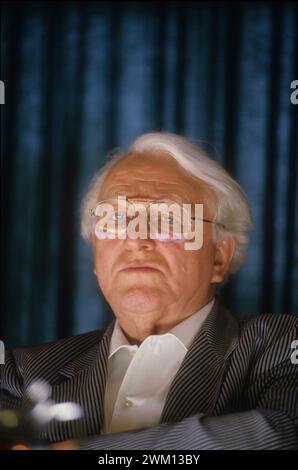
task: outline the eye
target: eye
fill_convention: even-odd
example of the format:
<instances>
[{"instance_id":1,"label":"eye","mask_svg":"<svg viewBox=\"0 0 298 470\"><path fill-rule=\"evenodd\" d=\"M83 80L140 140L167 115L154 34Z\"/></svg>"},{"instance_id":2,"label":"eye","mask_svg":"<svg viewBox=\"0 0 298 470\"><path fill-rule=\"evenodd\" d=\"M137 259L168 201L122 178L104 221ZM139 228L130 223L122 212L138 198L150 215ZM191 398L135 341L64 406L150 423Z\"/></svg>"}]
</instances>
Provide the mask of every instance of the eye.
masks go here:
<instances>
[{"instance_id":1,"label":"eye","mask_svg":"<svg viewBox=\"0 0 298 470\"><path fill-rule=\"evenodd\" d=\"M119 221L124 220L124 219L126 216L125 212L122 212L116 211L111 214L111 219L114 221Z\"/></svg>"},{"instance_id":2,"label":"eye","mask_svg":"<svg viewBox=\"0 0 298 470\"><path fill-rule=\"evenodd\" d=\"M163 221L171 224L174 223L174 219L175 220L173 216L171 215L165 214L161 216L161 220Z\"/></svg>"}]
</instances>

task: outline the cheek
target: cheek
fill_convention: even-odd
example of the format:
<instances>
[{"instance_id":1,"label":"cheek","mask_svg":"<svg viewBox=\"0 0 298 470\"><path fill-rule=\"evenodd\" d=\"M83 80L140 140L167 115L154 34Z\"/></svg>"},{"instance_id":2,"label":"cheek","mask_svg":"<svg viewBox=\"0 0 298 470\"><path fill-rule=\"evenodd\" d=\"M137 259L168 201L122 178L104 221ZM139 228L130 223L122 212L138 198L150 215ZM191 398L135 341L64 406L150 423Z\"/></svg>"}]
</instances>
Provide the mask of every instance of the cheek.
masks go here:
<instances>
[{"instance_id":1,"label":"cheek","mask_svg":"<svg viewBox=\"0 0 298 470\"><path fill-rule=\"evenodd\" d=\"M194 274L196 273L197 277L203 282L205 278L209 282L213 271L215 251L214 245L212 241L207 241L203 243L203 247L194 254L192 262L193 266Z\"/></svg>"},{"instance_id":2,"label":"cheek","mask_svg":"<svg viewBox=\"0 0 298 470\"><path fill-rule=\"evenodd\" d=\"M187 251L183 249L183 244L166 244L161 246L160 250L162 257L167 265L169 274L168 280L171 284L171 280L177 283L182 284L186 279L185 278L192 269L194 255Z\"/></svg>"},{"instance_id":3,"label":"cheek","mask_svg":"<svg viewBox=\"0 0 298 470\"><path fill-rule=\"evenodd\" d=\"M167 262L170 271L179 282L184 283L191 283L195 280L202 280L203 277L209 278L211 272L213 267L215 250L212 242L208 242L206 241L200 250L184 250L183 245L169 245L164 248L162 253Z\"/></svg>"},{"instance_id":4,"label":"cheek","mask_svg":"<svg viewBox=\"0 0 298 470\"><path fill-rule=\"evenodd\" d=\"M97 241L94 252L94 263L96 268L97 274L101 279L106 274L110 273L112 264L115 257L115 250L109 241L105 240L106 241Z\"/></svg>"}]
</instances>

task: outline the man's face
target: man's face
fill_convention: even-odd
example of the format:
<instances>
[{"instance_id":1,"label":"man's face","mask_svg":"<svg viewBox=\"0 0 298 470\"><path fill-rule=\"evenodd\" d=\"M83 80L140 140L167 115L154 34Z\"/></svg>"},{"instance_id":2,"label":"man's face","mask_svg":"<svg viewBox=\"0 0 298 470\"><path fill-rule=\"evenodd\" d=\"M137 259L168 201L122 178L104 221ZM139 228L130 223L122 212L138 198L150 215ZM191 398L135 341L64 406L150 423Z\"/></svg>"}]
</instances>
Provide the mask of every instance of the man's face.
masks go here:
<instances>
[{"instance_id":1,"label":"man's face","mask_svg":"<svg viewBox=\"0 0 298 470\"><path fill-rule=\"evenodd\" d=\"M213 224L203 223L203 247L199 250L184 250L184 242L164 242L152 239L108 239L100 240L94 236L93 242L95 269L98 282L103 293L119 321L132 320L137 317L158 325L176 323L192 314L213 298L215 247L212 237ZM174 159L166 155L152 154L148 155L127 155L112 168L105 180L97 201L123 194L129 199L165 200L182 203L204 203L204 218L212 220L213 212L210 190L178 165ZM152 268L127 268L128 264L135 262L151 263Z\"/></svg>"}]
</instances>

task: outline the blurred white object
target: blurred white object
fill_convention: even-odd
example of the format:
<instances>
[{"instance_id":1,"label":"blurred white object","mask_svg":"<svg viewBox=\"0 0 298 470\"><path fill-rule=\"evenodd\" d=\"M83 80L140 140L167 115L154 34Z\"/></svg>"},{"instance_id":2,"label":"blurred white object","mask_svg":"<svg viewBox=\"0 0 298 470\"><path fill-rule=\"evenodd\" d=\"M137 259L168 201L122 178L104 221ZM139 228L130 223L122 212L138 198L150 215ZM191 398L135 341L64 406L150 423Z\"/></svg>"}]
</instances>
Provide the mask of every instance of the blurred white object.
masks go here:
<instances>
[{"instance_id":1,"label":"blurred white object","mask_svg":"<svg viewBox=\"0 0 298 470\"><path fill-rule=\"evenodd\" d=\"M39 380L32 383L27 389L27 394L31 401L35 402L35 405L31 411L31 415L36 422L40 425L45 425L53 419L60 421L68 421L78 419L83 416L82 408L78 404L70 402L60 403L56 404L50 399L51 393L51 386L46 382L42 380Z\"/></svg>"},{"instance_id":2,"label":"blurred white object","mask_svg":"<svg viewBox=\"0 0 298 470\"><path fill-rule=\"evenodd\" d=\"M82 417L83 415L82 408L78 404L70 402L65 402L67 403L61 403L52 405L51 408L51 417L60 421L66 421L78 419Z\"/></svg>"},{"instance_id":3,"label":"blurred white object","mask_svg":"<svg viewBox=\"0 0 298 470\"><path fill-rule=\"evenodd\" d=\"M38 380L29 385L27 389L27 393L30 399L33 401L37 403L44 401L45 401L50 397L51 393L51 386L46 382L42 380Z\"/></svg>"},{"instance_id":4,"label":"blurred white object","mask_svg":"<svg viewBox=\"0 0 298 470\"><path fill-rule=\"evenodd\" d=\"M44 425L51 421L52 417L52 413L51 410L53 406L53 402L49 401L42 401L37 404L34 407L31 411L31 415L34 419L39 425Z\"/></svg>"}]
</instances>

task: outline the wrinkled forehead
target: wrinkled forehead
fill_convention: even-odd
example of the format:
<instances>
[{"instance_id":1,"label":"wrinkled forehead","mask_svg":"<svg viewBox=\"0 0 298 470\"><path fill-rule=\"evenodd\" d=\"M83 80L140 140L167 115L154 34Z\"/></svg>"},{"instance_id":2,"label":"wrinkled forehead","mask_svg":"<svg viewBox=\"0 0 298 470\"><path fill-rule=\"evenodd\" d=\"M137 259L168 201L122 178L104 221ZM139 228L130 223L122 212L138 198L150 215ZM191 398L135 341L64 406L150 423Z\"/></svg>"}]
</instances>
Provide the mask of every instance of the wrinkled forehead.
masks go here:
<instances>
[{"instance_id":1,"label":"wrinkled forehead","mask_svg":"<svg viewBox=\"0 0 298 470\"><path fill-rule=\"evenodd\" d=\"M99 197L104 198L119 194L123 194L129 197L138 197L152 199L172 199L184 202L201 202L211 204L215 200L212 192L205 183L192 175L179 165L177 161L172 157L166 154L159 153L135 154L127 154L113 166L107 175L101 188Z\"/></svg>"}]
</instances>

